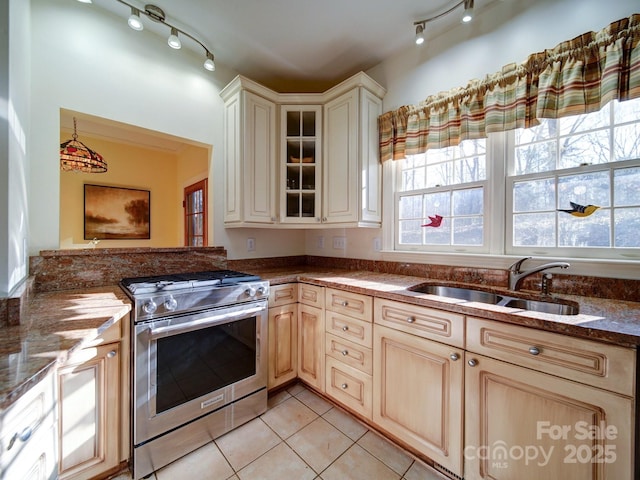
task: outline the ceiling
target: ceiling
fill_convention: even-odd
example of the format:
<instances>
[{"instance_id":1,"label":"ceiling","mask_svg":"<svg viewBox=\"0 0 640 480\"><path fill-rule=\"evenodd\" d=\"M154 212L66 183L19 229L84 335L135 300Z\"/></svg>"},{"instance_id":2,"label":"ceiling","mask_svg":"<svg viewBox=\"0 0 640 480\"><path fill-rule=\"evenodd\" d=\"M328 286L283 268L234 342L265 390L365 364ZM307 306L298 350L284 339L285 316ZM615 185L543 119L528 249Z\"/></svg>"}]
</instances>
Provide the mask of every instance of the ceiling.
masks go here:
<instances>
[{"instance_id":1,"label":"ceiling","mask_svg":"<svg viewBox=\"0 0 640 480\"><path fill-rule=\"evenodd\" d=\"M415 28L413 22L440 14L455 5L459 0L185 0L152 0L153 4L165 10L166 20L196 37L214 53L217 65L222 65L278 91L301 92L323 91L359 71L369 69L395 53L418 47L414 44ZM426 34L427 40L459 23L464 8L460 5L451 13L427 25ZM93 0L93 4L127 20L131 9L116 0ZM145 30L167 37L169 33L168 28L141 15ZM499 0L475 0L476 19L489 4ZM189 39L182 39L183 47L192 49L204 57L202 47ZM125 0L144 11L144 0Z\"/></svg>"}]
</instances>

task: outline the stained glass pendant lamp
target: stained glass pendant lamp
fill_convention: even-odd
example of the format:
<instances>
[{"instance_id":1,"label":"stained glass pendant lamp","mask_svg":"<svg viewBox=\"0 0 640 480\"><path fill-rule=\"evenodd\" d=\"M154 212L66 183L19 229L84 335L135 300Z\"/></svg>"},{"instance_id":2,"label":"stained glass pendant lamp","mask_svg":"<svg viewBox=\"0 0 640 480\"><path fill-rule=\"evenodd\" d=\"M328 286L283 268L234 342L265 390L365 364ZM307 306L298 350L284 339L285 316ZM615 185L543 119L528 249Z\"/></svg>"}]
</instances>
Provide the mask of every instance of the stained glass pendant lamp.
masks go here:
<instances>
[{"instance_id":1,"label":"stained glass pendant lamp","mask_svg":"<svg viewBox=\"0 0 640 480\"><path fill-rule=\"evenodd\" d=\"M72 139L60 144L60 168L64 171L75 171L87 173L102 173L107 171L107 164L101 155L94 151L78 140L76 121L76 117L73 118L74 126L74 131Z\"/></svg>"}]
</instances>

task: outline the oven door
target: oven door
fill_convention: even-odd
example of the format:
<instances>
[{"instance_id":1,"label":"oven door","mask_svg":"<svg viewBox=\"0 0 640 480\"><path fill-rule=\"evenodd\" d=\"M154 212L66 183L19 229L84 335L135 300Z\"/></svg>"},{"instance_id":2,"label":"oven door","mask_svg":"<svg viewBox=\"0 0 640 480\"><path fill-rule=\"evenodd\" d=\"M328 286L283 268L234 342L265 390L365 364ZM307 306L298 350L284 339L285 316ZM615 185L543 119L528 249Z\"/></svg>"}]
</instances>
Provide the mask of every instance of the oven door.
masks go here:
<instances>
[{"instance_id":1,"label":"oven door","mask_svg":"<svg viewBox=\"0 0 640 480\"><path fill-rule=\"evenodd\" d=\"M155 320L135 325L133 397L134 401L134 446L142 443L266 387L267 383L267 301L260 301Z\"/></svg>"}]
</instances>

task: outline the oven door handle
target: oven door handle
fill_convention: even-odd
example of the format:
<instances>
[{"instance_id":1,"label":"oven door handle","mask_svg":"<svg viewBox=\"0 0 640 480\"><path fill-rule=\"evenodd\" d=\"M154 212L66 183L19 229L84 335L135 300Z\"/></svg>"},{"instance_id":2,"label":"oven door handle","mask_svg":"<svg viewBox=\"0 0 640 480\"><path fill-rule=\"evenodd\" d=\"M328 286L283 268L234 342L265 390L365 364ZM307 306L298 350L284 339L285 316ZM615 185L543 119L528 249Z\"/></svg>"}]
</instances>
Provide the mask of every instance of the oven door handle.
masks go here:
<instances>
[{"instance_id":1,"label":"oven door handle","mask_svg":"<svg viewBox=\"0 0 640 480\"><path fill-rule=\"evenodd\" d=\"M259 306L231 312L219 315L210 316L193 321L184 322L179 324L153 328L153 327L148 328L148 333L151 340L154 340L186 332L202 329L217 324L236 319L248 318L265 310L265 306Z\"/></svg>"}]
</instances>

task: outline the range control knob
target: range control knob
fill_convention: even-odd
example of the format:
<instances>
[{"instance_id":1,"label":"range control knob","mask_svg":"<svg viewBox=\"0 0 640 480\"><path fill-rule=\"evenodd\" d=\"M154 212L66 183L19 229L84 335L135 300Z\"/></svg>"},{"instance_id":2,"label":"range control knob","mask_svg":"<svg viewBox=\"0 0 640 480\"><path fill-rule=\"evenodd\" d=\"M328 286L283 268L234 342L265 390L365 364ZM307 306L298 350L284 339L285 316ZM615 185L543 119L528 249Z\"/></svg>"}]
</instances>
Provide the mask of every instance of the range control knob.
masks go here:
<instances>
[{"instance_id":1,"label":"range control knob","mask_svg":"<svg viewBox=\"0 0 640 480\"><path fill-rule=\"evenodd\" d=\"M248 286L245 290L245 294L250 297L254 297L256 294L256 290L254 287L250 286Z\"/></svg>"},{"instance_id":2,"label":"range control knob","mask_svg":"<svg viewBox=\"0 0 640 480\"><path fill-rule=\"evenodd\" d=\"M258 296L262 296L266 294L266 290L265 287L261 286L259 286L256 292Z\"/></svg>"},{"instance_id":3,"label":"range control knob","mask_svg":"<svg viewBox=\"0 0 640 480\"><path fill-rule=\"evenodd\" d=\"M173 311L177 308L178 304L177 300L172 296L171 296L165 300L164 304L164 308L168 311Z\"/></svg>"},{"instance_id":4,"label":"range control knob","mask_svg":"<svg viewBox=\"0 0 640 480\"><path fill-rule=\"evenodd\" d=\"M142 310L147 314L153 314L157 309L157 304L151 299L142 305Z\"/></svg>"}]
</instances>

